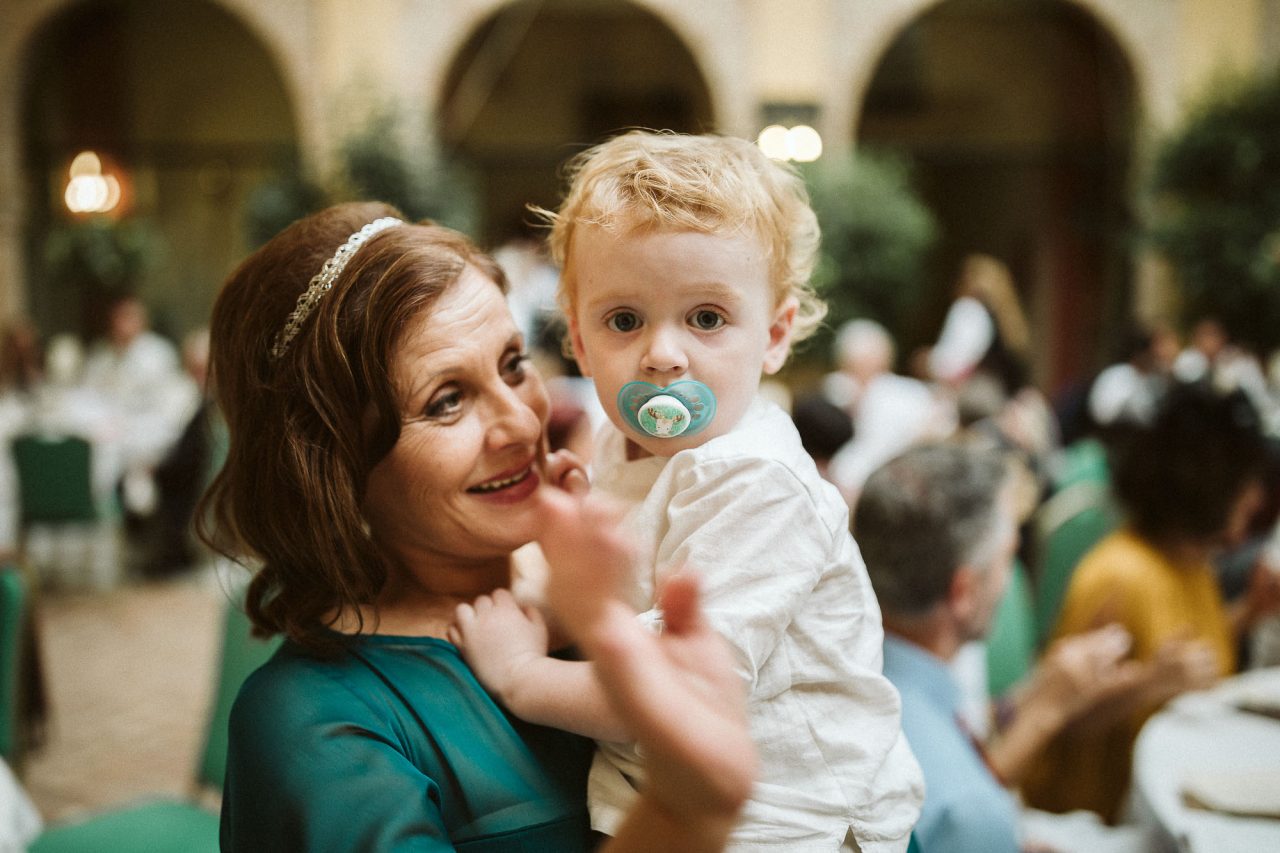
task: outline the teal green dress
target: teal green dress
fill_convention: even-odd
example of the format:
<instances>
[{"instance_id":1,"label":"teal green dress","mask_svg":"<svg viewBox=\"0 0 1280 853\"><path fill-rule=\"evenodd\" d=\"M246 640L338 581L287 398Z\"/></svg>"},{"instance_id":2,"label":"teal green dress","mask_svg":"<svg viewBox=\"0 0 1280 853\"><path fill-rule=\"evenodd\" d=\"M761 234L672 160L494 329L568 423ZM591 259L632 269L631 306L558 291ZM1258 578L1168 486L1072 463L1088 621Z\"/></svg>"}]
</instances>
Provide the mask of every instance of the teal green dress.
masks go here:
<instances>
[{"instance_id":1,"label":"teal green dress","mask_svg":"<svg viewBox=\"0 0 1280 853\"><path fill-rule=\"evenodd\" d=\"M592 750L592 742L560 731L527 724L505 713L482 688L453 645L433 638L375 636L358 638L338 659L318 659L288 642L242 687L231 714L228 765L222 810L221 843L223 851L482 851L566 853L590 850L584 788Z\"/></svg>"}]
</instances>

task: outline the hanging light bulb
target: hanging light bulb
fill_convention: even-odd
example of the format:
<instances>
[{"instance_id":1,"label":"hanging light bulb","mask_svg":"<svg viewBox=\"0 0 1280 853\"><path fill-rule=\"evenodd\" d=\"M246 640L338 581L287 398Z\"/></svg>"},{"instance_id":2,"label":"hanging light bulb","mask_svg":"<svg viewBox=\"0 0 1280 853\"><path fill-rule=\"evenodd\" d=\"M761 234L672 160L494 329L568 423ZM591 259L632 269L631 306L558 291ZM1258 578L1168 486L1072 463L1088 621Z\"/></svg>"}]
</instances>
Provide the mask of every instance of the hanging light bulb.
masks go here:
<instances>
[{"instance_id":1,"label":"hanging light bulb","mask_svg":"<svg viewBox=\"0 0 1280 853\"><path fill-rule=\"evenodd\" d=\"M760 131L757 140L757 144L766 155L772 159L784 160L789 159L787 138L788 130L781 125L774 124L767 126Z\"/></svg>"},{"instance_id":2,"label":"hanging light bulb","mask_svg":"<svg viewBox=\"0 0 1280 853\"><path fill-rule=\"evenodd\" d=\"M786 146L790 159L800 162L813 162L821 156L823 149L823 143L820 135L813 127L806 125L798 125L786 131Z\"/></svg>"},{"instance_id":3,"label":"hanging light bulb","mask_svg":"<svg viewBox=\"0 0 1280 853\"><path fill-rule=\"evenodd\" d=\"M72 213L105 213L114 209L120 202L122 193L119 180L113 175L104 175L100 158L93 151L83 151L74 158L69 169L69 181L64 193L64 203Z\"/></svg>"}]
</instances>

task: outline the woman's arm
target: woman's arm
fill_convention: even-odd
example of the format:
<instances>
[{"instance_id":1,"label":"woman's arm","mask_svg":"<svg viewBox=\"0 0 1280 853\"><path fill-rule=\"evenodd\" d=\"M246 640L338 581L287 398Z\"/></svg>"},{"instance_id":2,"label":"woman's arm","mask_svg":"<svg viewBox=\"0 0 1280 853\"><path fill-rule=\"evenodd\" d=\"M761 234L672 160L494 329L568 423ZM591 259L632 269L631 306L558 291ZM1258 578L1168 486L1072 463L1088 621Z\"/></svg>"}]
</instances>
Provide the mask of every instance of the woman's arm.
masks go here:
<instances>
[{"instance_id":1,"label":"woman's arm","mask_svg":"<svg viewBox=\"0 0 1280 853\"><path fill-rule=\"evenodd\" d=\"M987 746L987 756L997 776L1006 785L1017 786L1044 747L1067 725L1082 715L1095 713L1124 695L1135 693L1145 678L1145 667L1137 662L1124 660L1133 641L1125 628L1113 624L1087 633L1060 639L1049 648L1034 671L1012 694L1013 716L1006 726L1002 727Z\"/></svg>"}]
</instances>

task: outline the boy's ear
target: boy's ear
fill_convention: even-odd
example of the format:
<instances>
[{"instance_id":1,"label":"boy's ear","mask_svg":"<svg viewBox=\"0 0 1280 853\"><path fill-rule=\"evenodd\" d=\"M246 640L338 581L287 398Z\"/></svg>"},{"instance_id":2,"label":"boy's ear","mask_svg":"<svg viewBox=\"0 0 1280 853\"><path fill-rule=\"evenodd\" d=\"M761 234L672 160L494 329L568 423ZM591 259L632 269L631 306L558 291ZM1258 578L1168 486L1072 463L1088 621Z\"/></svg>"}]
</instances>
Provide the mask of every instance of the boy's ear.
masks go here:
<instances>
[{"instance_id":1,"label":"boy's ear","mask_svg":"<svg viewBox=\"0 0 1280 853\"><path fill-rule=\"evenodd\" d=\"M591 377L592 373L582 341L578 322L576 316L570 315L567 320L573 354L581 374L585 377Z\"/></svg>"},{"instance_id":2,"label":"boy's ear","mask_svg":"<svg viewBox=\"0 0 1280 853\"><path fill-rule=\"evenodd\" d=\"M770 375L776 373L785 363L790 351L795 317L798 309L798 300L793 296L783 301L776 311L769 329L769 339L762 367L763 374Z\"/></svg>"}]
</instances>

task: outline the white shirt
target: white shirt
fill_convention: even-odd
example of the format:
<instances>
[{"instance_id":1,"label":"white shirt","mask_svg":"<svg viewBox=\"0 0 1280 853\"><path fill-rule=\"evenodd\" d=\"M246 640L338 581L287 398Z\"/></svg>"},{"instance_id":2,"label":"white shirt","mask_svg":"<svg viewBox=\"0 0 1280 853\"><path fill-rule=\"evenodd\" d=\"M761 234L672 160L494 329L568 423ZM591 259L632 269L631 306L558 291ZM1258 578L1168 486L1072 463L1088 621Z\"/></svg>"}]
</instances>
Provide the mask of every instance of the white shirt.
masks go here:
<instances>
[{"instance_id":1,"label":"white shirt","mask_svg":"<svg viewBox=\"0 0 1280 853\"><path fill-rule=\"evenodd\" d=\"M182 370L176 348L168 340L153 332L143 331L122 352L104 343L96 346L86 360L83 386L98 394L111 408L120 438L120 456L124 468L151 468L160 462L180 436L183 429L199 405L199 391L192 380Z\"/></svg>"},{"instance_id":2,"label":"white shirt","mask_svg":"<svg viewBox=\"0 0 1280 853\"><path fill-rule=\"evenodd\" d=\"M1089 392L1087 402L1090 414L1099 425L1111 425L1116 423L1149 424L1154 416L1163 384L1159 377L1146 375L1127 362L1111 365L1099 373Z\"/></svg>"},{"instance_id":3,"label":"white shirt","mask_svg":"<svg viewBox=\"0 0 1280 853\"><path fill-rule=\"evenodd\" d=\"M868 477L880 466L916 443L932 438L941 438L953 432L956 426L954 407L933 392L930 386L916 379L891 373L881 373L869 382L856 404L853 438L839 449L829 463L830 476L850 501L857 496Z\"/></svg>"},{"instance_id":4,"label":"white shirt","mask_svg":"<svg viewBox=\"0 0 1280 853\"><path fill-rule=\"evenodd\" d=\"M901 731L899 695L881 673L883 634L879 609L858 550L848 530L848 509L836 489L821 478L787 415L774 405L758 398L733 431L671 456L626 461L626 438L609 426L599 440L594 486L632 504L627 521L640 549L639 568L630 596L642 619L660 625L653 595L665 574L683 566L700 572L706 618L729 641L749 690L748 711L761 765L760 777L728 848L737 851L836 851L851 831L861 851L904 851L923 798L922 775ZM644 776L634 745L602 743L593 765L587 796L594 828L614 832L636 793L627 778L638 781Z\"/></svg>"}]
</instances>

